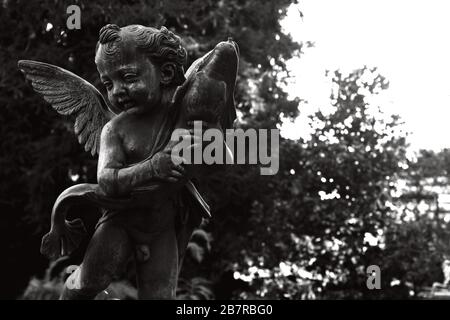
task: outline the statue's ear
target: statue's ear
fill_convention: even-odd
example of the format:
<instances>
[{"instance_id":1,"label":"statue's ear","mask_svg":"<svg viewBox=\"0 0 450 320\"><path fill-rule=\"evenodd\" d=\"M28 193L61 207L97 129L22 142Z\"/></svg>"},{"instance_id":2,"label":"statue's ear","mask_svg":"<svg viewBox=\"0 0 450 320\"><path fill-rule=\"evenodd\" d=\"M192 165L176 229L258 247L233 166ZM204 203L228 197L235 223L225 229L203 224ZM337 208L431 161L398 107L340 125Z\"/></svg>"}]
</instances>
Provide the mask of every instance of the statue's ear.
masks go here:
<instances>
[{"instance_id":1,"label":"statue's ear","mask_svg":"<svg viewBox=\"0 0 450 320\"><path fill-rule=\"evenodd\" d=\"M176 66L175 63L171 62L167 62L161 65L161 83L164 85L170 85L174 79L175 77L176 70Z\"/></svg>"}]
</instances>

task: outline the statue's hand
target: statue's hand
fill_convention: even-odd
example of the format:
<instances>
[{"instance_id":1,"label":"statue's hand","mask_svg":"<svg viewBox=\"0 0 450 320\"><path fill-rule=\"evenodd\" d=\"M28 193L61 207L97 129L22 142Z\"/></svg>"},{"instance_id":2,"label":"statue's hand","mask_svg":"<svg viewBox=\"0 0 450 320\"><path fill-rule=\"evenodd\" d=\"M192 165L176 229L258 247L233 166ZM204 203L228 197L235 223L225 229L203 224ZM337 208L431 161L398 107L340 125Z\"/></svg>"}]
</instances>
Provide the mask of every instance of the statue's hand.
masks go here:
<instances>
[{"instance_id":1,"label":"statue's hand","mask_svg":"<svg viewBox=\"0 0 450 320\"><path fill-rule=\"evenodd\" d=\"M188 175L194 177L204 177L216 172L224 168L223 163L233 163L233 157L231 153L227 148L225 142L226 138L219 124L211 122L197 120L195 121L188 121L187 124L189 133L193 140L194 141L188 149L193 149L187 154L194 154L197 152L203 155L204 150L209 140L205 144L203 141L205 135L205 131L210 130L215 130L217 135L218 134L222 135L223 140L222 153L226 158L222 157L221 161L214 161L220 159L210 159L208 163L204 157L201 163L196 163L191 161L189 165L185 165ZM201 127L201 131L197 129Z\"/></svg>"},{"instance_id":2,"label":"statue's hand","mask_svg":"<svg viewBox=\"0 0 450 320\"><path fill-rule=\"evenodd\" d=\"M83 238L87 233L87 232L81 219L77 219L69 221L65 220L65 222L60 224L54 223L49 233L43 237L41 245L41 253L50 259L53 260L63 256L70 255L79 245Z\"/></svg>"},{"instance_id":3,"label":"statue's hand","mask_svg":"<svg viewBox=\"0 0 450 320\"><path fill-rule=\"evenodd\" d=\"M151 159L151 168L154 178L169 182L179 182L184 180L186 172L182 165L180 164L183 160L181 158L171 155L171 149L166 149L163 151L155 154ZM173 159L175 157L178 159Z\"/></svg>"},{"instance_id":4,"label":"statue's hand","mask_svg":"<svg viewBox=\"0 0 450 320\"><path fill-rule=\"evenodd\" d=\"M219 135L224 139L222 130L219 124L200 120L187 122L187 128L180 128L181 130L174 134L166 149L163 153L171 155L171 160L182 173L186 179L199 178L206 176L218 171L218 168L222 168L224 159L219 159L220 153L216 158L212 157L206 158L204 151L207 144L203 142L206 130L216 130L210 134ZM229 157L226 145L224 141L221 154ZM232 163L232 161L228 161L225 163ZM211 152L205 154L209 156Z\"/></svg>"}]
</instances>

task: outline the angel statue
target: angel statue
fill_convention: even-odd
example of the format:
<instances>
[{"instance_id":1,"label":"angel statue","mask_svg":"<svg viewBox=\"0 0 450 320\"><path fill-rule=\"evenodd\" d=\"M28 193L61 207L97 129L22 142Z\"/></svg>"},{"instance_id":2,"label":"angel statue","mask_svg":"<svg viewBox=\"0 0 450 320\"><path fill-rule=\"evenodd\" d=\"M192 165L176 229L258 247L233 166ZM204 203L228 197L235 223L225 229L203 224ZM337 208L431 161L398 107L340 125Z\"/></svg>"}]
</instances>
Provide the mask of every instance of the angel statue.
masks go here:
<instances>
[{"instance_id":1,"label":"angel statue","mask_svg":"<svg viewBox=\"0 0 450 320\"><path fill-rule=\"evenodd\" d=\"M18 66L36 91L60 114L75 116L74 131L80 143L93 155L98 154L97 184L77 184L59 194L52 211L51 230L42 238L41 253L53 259L68 255L76 249L87 232L81 219L66 220L67 210L75 204L91 204L101 209L103 213L90 240L82 262L66 280L60 299L93 299L123 272L129 259L135 258L139 299L175 299L177 280L186 248L193 230L198 227L203 217L210 217L210 208L195 185L202 176L214 174L215 166L195 165L181 159L175 159L171 150L177 144L170 138L175 129L183 128L191 142L189 149L202 147L193 129L193 122L202 121L203 128L215 128L222 131L231 128L236 117L234 93L239 57L238 45L230 39L219 43L214 49L195 61L184 74L183 66L186 62L186 51L181 44L180 38L163 26L159 29L137 25L121 27L109 23L100 30L95 53L95 61L100 78L107 91L107 101L93 85L69 71L50 64L26 60L19 61Z\"/></svg>"}]
</instances>

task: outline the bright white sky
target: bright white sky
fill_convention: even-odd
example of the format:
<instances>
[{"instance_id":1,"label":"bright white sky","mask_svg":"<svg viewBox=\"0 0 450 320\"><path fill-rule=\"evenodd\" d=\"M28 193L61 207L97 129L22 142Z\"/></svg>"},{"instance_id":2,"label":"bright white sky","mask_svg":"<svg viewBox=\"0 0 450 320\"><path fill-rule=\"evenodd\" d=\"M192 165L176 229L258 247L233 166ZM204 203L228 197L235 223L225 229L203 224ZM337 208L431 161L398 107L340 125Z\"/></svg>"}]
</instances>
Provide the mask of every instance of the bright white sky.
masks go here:
<instances>
[{"instance_id":1,"label":"bright white sky","mask_svg":"<svg viewBox=\"0 0 450 320\"><path fill-rule=\"evenodd\" d=\"M325 77L325 71L338 69L349 71L363 66L376 67L390 81L390 88L382 97L381 109L386 112L399 114L406 123L406 127L411 133L410 142L413 149L423 148L436 150L450 146L450 0L379 0L375 1L363 0L302 0L297 7L291 6L287 16L282 23L284 30L292 35L295 41L315 41L315 48L305 49L305 53L301 58L290 61L289 66L295 76L294 82L289 89L290 94L306 99L309 103L300 107L301 117L293 124L285 124L282 129L282 134L291 137L297 137L303 133L305 116L315 111L317 107L327 107L330 90L330 82ZM304 18L299 17L298 8L302 11Z\"/></svg>"}]
</instances>

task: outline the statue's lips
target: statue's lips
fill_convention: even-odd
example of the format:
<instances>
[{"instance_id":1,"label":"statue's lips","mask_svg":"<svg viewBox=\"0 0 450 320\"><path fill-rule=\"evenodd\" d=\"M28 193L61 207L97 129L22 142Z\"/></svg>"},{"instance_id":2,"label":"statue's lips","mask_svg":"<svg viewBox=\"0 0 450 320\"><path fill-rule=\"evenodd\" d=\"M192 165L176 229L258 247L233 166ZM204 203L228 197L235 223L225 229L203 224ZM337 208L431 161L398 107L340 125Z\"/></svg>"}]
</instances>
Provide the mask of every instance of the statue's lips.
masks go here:
<instances>
[{"instance_id":1,"label":"statue's lips","mask_svg":"<svg viewBox=\"0 0 450 320\"><path fill-rule=\"evenodd\" d=\"M133 101L128 99L124 100L119 100L118 103L121 107L123 109L129 109L133 107L135 105Z\"/></svg>"}]
</instances>

